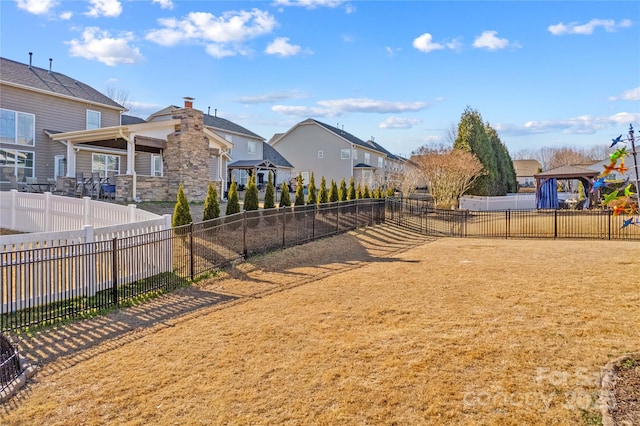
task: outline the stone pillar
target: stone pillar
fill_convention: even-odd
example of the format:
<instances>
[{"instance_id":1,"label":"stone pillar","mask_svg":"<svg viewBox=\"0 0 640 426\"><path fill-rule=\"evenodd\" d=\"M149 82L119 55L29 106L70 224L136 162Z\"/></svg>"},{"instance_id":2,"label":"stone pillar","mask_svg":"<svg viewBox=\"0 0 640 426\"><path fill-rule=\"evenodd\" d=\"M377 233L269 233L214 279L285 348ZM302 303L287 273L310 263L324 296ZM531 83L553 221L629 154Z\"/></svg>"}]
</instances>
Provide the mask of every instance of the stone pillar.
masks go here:
<instances>
[{"instance_id":1,"label":"stone pillar","mask_svg":"<svg viewBox=\"0 0 640 426\"><path fill-rule=\"evenodd\" d=\"M182 108L173 111L173 118L181 120L180 128L175 132L168 135L166 148L164 152L164 174L168 179L168 195L170 199L176 200L179 183L183 184L186 197L190 201L205 201L208 183L208 166L210 155L208 143L203 131L204 127L203 112L192 108Z\"/></svg>"}]
</instances>

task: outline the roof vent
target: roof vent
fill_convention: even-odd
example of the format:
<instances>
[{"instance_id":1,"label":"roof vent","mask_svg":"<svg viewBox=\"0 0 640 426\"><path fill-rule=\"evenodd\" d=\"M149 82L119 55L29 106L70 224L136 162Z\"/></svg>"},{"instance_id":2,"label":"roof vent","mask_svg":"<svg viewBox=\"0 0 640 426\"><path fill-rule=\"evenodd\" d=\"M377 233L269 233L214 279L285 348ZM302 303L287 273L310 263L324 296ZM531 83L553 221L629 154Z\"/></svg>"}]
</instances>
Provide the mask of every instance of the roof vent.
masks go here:
<instances>
[{"instance_id":1,"label":"roof vent","mask_svg":"<svg viewBox=\"0 0 640 426\"><path fill-rule=\"evenodd\" d=\"M49 58L49 69L48 73L51 74L52 72L52 63L53 59L51 58Z\"/></svg>"},{"instance_id":2,"label":"roof vent","mask_svg":"<svg viewBox=\"0 0 640 426\"><path fill-rule=\"evenodd\" d=\"M29 52L29 69L32 69L32 59L33 53L31 52Z\"/></svg>"}]
</instances>

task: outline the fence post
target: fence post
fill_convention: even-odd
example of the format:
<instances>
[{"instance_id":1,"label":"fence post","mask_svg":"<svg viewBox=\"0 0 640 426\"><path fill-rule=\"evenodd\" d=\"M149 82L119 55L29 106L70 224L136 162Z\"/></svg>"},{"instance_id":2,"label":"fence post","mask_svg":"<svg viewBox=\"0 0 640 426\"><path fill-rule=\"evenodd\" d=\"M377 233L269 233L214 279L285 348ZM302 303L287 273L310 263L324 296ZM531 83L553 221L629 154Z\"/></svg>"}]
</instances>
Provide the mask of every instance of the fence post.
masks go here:
<instances>
[{"instance_id":1,"label":"fence post","mask_svg":"<svg viewBox=\"0 0 640 426\"><path fill-rule=\"evenodd\" d=\"M114 237L112 241L112 301L117 308L119 306L118 293L118 267L117 244L117 237Z\"/></svg>"},{"instance_id":2,"label":"fence post","mask_svg":"<svg viewBox=\"0 0 640 426\"><path fill-rule=\"evenodd\" d=\"M44 193L45 198L44 219L44 231L49 233L50 229L51 203L51 193L49 192L45 192L47 193Z\"/></svg>"},{"instance_id":3,"label":"fence post","mask_svg":"<svg viewBox=\"0 0 640 426\"><path fill-rule=\"evenodd\" d=\"M246 260L248 254L247 243L247 211L245 210L243 214L243 255Z\"/></svg>"},{"instance_id":4,"label":"fence post","mask_svg":"<svg viewBox=\"0 0 640 426\"><path fill-rule=\"evenodd\" d=\"M557 220L557 216L558 210L554 210L554 239L557 239L558 233Z\"/></svg>"},{"instance_id":5,"label":"fence post","mask_svg":"<svg viewBox=\"0 0 640 426\"><path fill-rule=\"evenodd\" d=\"M336 234L338 234L340 229L339 226L339 221L340 215L339 217L340 207L340 203L338 202L336 206Z\"/></svg>"},{"instance_id":6,"label":"fence post","mask_svg":"<svg viewBox=\"0 0 640 426\"><path fill-rule=\"evenodd\" d=\"M608 222L608 240L611 240L611 237L612 213L610 210L607 210Z\"/></svg>"},{"instance_id":7,"label":"fence post","mask_svg":"<svg viewBox=\"0 0 640 426\"><path fill-rule=\"evenodd\" d=\"M14 189L10 190L11 196L11 226L10 224L11 229L17 229L16 226L16 216L17 204L16 200L18 193L18 191Z\"/></svg>"},{"instance_id":8,"label":"fence post","mask_svg":"<svg viewBox=\"0 0 640 426\"><path fill-rule=\"evenodd\" d=\"M510 234L510 209L507 209L506 212L506 232L505 239L508 239Z\"/></svg>"},{"instance_id":9,"label":"fence post","mask_svg":"<svg viewBox=\"0 0 640 426\"><path fill-rule=\"evenodd\" d=\"M282 248L286 248L286 209L284 206L280 208L282 219Z\"/></svg>"},{"instance_id":10,"label":"fence post","mask_svg":"<svg viewBox=\"0 0 640 426\"><path fill-rule=\"evenodd\" d=\"M129 210L129 222L132 223L136 221L136 208L137 208L135 204L128 204Z\"/></svg>"},{"instance_id":11,"label":"fence post","mask_svg":"<svg viewBox=\"0 0 640 426\"><path fill-rule=\"evenodd\" d=\"M83 225L90 225L89 220L89 215L90 197L83 197Z\"/></svg>"},{"instance_id":12,"label":"fence post","mask_svg":"<svg viewBox=\"0 0 640 426\"><path fill-rule=\"evenodd\" d=\"M190 268L190 278L193 282L195 275L194 271L195 269L195 258L194 254L193 233L193 222L191 222L189 226L189 246Z\"/></svg>"},{"instance_id":13,"label":"fence post","mask_svg":"<svg viewBox=\"0 0 640 426\"><path fill-rule=\"evenodd\" d=\"M167 230L171 229L171 222L172 218L170 214L166 214L162 216L164 217L164 223L162 228L163 230Z\"/></svg>"}]
</instances>

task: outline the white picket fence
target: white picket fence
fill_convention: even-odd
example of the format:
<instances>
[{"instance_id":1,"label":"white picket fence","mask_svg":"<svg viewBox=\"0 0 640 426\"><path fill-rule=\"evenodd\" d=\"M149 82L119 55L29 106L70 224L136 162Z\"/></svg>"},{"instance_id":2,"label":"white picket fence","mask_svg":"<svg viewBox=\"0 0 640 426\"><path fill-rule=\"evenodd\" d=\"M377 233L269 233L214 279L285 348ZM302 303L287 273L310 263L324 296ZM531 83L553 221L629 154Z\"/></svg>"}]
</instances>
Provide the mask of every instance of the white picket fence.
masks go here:
<instances>
[{"instance_id":1,"label":"white picket fence","mask_svg":"<svg viewBox=\"0 0 640 426\"><path fill-rule=\"evenodd\" d=\"M171 215L160 216L136 209L135 205L123 206L91 200L57 196L49 194L36 194L12 192L0 192L0 227L30 232L32 233L0 236L0 305L3 313L16 311L79 296L93 296L96 292L109 288L115 280L120 285L126 284L173 270L173 244L171 234ZM114 252L114 237L117 247Z\"/></svg>"}]
</instances>

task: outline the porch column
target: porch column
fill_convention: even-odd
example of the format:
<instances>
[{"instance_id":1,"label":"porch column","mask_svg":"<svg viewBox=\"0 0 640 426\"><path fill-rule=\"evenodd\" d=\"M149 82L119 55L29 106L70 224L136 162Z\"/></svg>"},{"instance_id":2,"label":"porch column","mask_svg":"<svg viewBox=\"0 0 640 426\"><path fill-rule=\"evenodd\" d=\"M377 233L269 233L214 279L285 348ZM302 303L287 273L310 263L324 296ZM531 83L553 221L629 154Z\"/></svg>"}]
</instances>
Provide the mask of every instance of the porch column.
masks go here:
<instances>
[{"instance_id":1,"label":"porch column","mask_svg":"<svg viewBox=\"0 0 640 426\"><path fill-rule=\"evenodd\" d=\"M134 172L135 166L134 167L135 161L135 145L132 141L127 138L127 169L126 174L131 176Z\"/></svg>"},{"instance_id":2,"label":"porch column","mask_svg":"<svg viewBox=\"0 0 640 426\"><path fill-rule=\"evenodd\" d=\"M72 177L72 178L76 176L76 153L74 147L74 145L67 141L66 146L66 158L67 162L66 163L66 177Z\"/></svg>"}]
</instances>

